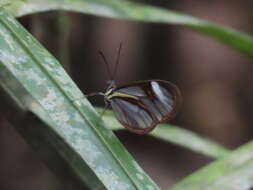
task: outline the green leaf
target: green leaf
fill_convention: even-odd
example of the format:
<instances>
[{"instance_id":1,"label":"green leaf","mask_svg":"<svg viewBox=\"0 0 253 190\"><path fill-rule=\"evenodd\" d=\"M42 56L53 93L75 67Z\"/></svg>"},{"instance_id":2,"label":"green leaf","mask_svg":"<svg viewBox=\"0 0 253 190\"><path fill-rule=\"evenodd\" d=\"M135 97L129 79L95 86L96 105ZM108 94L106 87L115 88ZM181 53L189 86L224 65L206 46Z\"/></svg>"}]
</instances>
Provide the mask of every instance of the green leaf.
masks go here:
<instances>
[{"instance_id":1,"label":"green leaf","mask_svg":"<svg viewBox=\"0 0 253 190\"><path fill-rule=\"evenodd\" d=\"M139 21L158 23L175 24L185 26L195 31L199 32L222 42L226 44L230 47L234 48L248 55L253 56L253 38L250 36L241 32L238 32L228 27L225 27L214 23L199 19L183 14L177 12L155 7L146 5L139 4L124 0L54 0L27 0L23 2L19 0L19 3L13 3L9 8L17 16L22 16L28 14L51 10L63 10L72 11L106 17Z\"/></svg>"},{"instance_id":2,"label":"green leaf","mask_svg":"<svg viewBox=\"0 0 253 190\"><path fill-rule=\"evenodd\" d=\"M162 140L170 142L183 147L194 151L205 155L214 158L219 158L228 155L231 151L212 141L208 139L199 136L192 132L182 128L173 125L163 124L159 124L151 133L147 134L150 135ZM116 120L111 111L107 110L105 115L103 115L103 118L105 122L110 129L115 130L123 129L121 124ZM97 110L101 113L103 110L99 108Z\"/></svg>"},{"instance_id":3,"label":"green leaf","mask_svg":"<svg viewBox=\"0 0 253 190\"><path fill-rule=\"evenodd\" d=\"M48 164L58 176L63 167L62 163L68 164L68 168L76 179L80 181L82 186L86 185L91 189L110 189L114 190L151 189L159 189L147 175L143 171L118 140L111 131L106 128L93 108L53 56L38 43L4 8L0 8L0 85L11 101L15 106L9 107L8 112L13 111L10 121L14 123L16 128L23 136L26 141L43 157L47 156ZM57 158L55 162L50 162L51 158Z\"/></svg>"},{"instance_id":4,"label":"green leaf","mask_svg":"<svg viewBox=\"0 0 253 190\"><path fill-rule=\"evenodd\" d=\"M182 181L178 184L174 186L171 190L231 190L249 190L253 185L253 142L251 142L237 149L231 154L210 164L209 165L187 177Z\"/></svg>"}]
</instances>

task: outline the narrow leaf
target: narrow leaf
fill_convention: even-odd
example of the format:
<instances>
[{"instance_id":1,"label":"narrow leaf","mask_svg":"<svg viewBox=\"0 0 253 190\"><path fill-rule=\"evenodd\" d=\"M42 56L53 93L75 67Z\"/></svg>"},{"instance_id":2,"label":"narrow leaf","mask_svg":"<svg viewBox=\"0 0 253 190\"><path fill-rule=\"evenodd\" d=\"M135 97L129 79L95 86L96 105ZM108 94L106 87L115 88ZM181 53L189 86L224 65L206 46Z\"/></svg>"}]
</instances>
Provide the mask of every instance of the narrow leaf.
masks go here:
<instances>
[{"instance_id":1,"label":"narrow leaf","mask_svg":"<svg viewBox=\"0 0 253 190\"><path fill-rule=\"evenodd\" d=\"M216 161L194 173L176 185L169 190L230 190L249 190L253 185L253 142L251 142L237 149L231 154L227 156L222 159Z\"/></svg>"},{"instance_id":2,"label":"narrow leaf","mask_svg":"<svg viewBox=\"0 0 253 190\"><path fill-rule=\"evenodd\" d=\"M13 3L9 8L16 16L20 16L44 11L53 10L61 10L74 11L94 15L107 17L114 18L157 23L175 24L184 26L220 41L231 47L251 56L253 56L253 38L250 36L241 32L239 32L228 27L225 27L214 23L199 19L183 14L177 12L155 7L136 3L125 0L106 0L108 1L100 0L28 0L24 1L20 0L15 0L19 3Z\"/></svg>"},{"instance_id":3,"label":"narrow leaf","mask_svg":"<svg viewBox=\"0 0 253 190\"><path fill-rule=\"evenodd\" d=\"M15 126L20 132L28 143L37 144L41 148L36 151L43 151L43 147L50 146L51 153L56 152L58 156L58 163L67 163L68 167L76 178L80 180L83 185L87 185L91 189L110 189L114 190L151 189L159 189L147 175L143 171L134 160L111 131L107 129L96 113L93 108L53 56L38 43L4 8L0 8L0 86L18 107L19 112L24 112L19 114L22 122L15 122ZM37 138L28 138L35 135L40 138L35 142L30 141ZM59 168L57 163L49 166L54 169ZM38 130L31 130L33 122ZM39 124L42 120L44 125ZM30 131L33 135L28 135Z\"/></svg>"},{"instance_id":4,"label":"narrow leaf","mask_svg":"<svg viewBox=\"0 0 253 190\"><path fill-rule=\"evenodd\" d=\"M167 141L191 150L205 155L214 158L219 158L228 155L231 151L212 141L206 138L201 137L194 133L190 131L173 125L165 124L160 124L150 133L148 134L162 140ZM123 129L121 124L116 120L111 111L107 110L105 115L103 117L104 120L107 125L110 129L115 130ZM102 109L96 109L100 112L102 112Z\"/></svg>"}]
</instances>

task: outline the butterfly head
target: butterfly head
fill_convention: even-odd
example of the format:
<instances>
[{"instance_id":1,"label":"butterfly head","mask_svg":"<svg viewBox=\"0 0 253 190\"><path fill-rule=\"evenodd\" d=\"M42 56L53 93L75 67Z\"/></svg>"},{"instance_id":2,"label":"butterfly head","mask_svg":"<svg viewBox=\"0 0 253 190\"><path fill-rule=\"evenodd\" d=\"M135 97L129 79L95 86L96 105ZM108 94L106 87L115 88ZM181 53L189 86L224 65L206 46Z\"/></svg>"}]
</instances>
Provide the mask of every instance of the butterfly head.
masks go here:
<instances>
[{"instance_id":1,"label":"butterfly head","mask_svg":"<svg viewBox=\"0 0 253 190\"><path fill-rule=\"evenodd\" d=\"M116 88L115 82L113 80L109 80L108 82L107 80L107 85L106 92L104 94L105 99L108 100L109 100L109 97L112 93L113 95L113 93Z\"/></svg>"}]
</instances>

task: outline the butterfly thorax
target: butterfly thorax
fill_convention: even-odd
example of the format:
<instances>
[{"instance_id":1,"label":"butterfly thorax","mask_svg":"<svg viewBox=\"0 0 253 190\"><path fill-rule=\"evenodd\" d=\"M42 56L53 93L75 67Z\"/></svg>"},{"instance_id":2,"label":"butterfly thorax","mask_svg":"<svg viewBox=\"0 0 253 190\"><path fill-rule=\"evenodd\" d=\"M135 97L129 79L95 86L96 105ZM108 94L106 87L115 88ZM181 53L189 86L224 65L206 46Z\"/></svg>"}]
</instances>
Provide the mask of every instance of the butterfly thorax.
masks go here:
<instances>
[{"instance_id":1,"label":"butterfly thorax","mask_svg":"<svg viewBox=\"0 0 253 190\"><path fill-rule=\"evenodd\" d=\"M108 99L110 99L108 98L112 95L116 88L116 84L115 84L114 80L110 80L106 82L108 83L107 84L106 87L107 85L106 92L104 94L105 98Z\"/></svg>"}]
</instances>

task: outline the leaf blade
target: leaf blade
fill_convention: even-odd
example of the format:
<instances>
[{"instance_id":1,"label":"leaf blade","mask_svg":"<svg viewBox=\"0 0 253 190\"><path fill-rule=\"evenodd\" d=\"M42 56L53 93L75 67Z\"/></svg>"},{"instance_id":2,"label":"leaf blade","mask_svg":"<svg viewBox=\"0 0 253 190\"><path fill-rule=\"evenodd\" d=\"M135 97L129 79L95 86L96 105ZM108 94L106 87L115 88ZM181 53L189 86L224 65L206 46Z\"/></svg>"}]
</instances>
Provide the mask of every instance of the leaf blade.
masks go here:
<instances>
[{"instance_id":1,"label":"leaf blade","mask_svg":"<svg viewBox=\"0 0 253 190\"><path fill-rule=\"evenodd\" d=\"M148 135L152 136L159 139L184 147L201 154L208 156L212 158L220 158L226 156L232 152L228 149L206 138L198 136L198 135L192 132L174 125L166 124L160 124L150 133ZM118 130L123 129L122 125L116 120L112 113L112 111L107 110L105 116L104 114L103 118L108 127L112 130ZM102 112L103 110L101 108L97 108L98 112Z\"/></svg>"},{"instance_id":2,"label":"leaf blade","mask_svg":"<svg viewBox=\"0 0 253 190\"><path fill-rule=\"evenodd\" d=\"M246 190L250 189L253 185L252 179L253 175L253 142L250 142L245 145L234 151L229 155L212 163L205 167L195 172L171 188L171 190L185 190L183 189L192 190L228 190L235 189Z\"/></svg>"},{"instance_id":3,"label":"leaf blade","mask_svg":"<svg viewBox=\"0 0 253 190\"><path fill-rule=\"evenodd\" d=\"M1 86L7 85L12 92L13 101L18 100L24 114L32 112L44 121L45 117L40 117L36 111L39 107L46 112L50 122L45 122L49 127L45 129L55 134L62 142L53 144L54 140L48 141L53 146L58 146L54 149L60 154L62 159L66 159L72 170L81 180L83 184L93 185L89 188L108 189L147 189L149 186L155 189L159 189L153 181L148 177L124 148L119 141L110 131L106 129L96 113L89 103L85 98L80 99L83 95L53 56L42 47L13 17L2 8L0 8L0 62L1 66L6 72L2 69L0 70L2 79L9 77L10 81L0 80ZM89 183L85 172L91 172L97 177L93 183ZM64 146L67 152L71 152L74 154L67 156L61 150ZM142 175L142 180L135 178L136 173ZM87 166L86 171L82 171L83 165ZM21 91L21 87L26 90ZM53 136L50 138L57 138Z\"/></svg>"},{"instance_id":4,"label":"leaf blade","mask_svg":"<svg viewBox=\"0 0 253 190\"><path fill-rule=\"evenodd\" d=\"M21 16L34 13L51 10L60 10L73 11L88 14L112 18L133 20L137 21L159 23L180 25L184 26L220 41L232 48L233 48L252 57L253 55L253 39L250 35L240 32L228 27L226 27L210 22L180 13L175 11L168 10L151 6L135 3L125 0L117 1L119 0L109 0L105 2L101 0L36 0L28 1L16 0L18 2L13 4L8 8L17 16Z\"/></svg>"}]
</instances>

